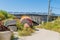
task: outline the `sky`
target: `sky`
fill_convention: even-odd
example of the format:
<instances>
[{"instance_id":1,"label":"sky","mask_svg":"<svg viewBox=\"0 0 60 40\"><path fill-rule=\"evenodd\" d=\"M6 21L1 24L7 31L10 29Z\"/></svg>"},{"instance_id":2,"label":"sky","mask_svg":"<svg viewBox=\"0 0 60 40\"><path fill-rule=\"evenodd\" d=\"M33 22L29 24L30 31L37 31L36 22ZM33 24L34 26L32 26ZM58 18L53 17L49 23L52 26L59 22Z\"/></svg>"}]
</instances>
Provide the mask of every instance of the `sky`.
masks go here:
<instances>
[{"instance_id":1,"label":"sky","mask_svg":"<svg viewBox=\"0 0 60 40\"><path fill-rule=\"evenodd\" d=\"M4 10L8 12L42 12L42 13L46 12L47 14L48 10L48 0L0 0L0 10ZM51 8L53 13L60 14L60 0L51 0L50 4L51 2Z\"/></svg>"}]
</instances>

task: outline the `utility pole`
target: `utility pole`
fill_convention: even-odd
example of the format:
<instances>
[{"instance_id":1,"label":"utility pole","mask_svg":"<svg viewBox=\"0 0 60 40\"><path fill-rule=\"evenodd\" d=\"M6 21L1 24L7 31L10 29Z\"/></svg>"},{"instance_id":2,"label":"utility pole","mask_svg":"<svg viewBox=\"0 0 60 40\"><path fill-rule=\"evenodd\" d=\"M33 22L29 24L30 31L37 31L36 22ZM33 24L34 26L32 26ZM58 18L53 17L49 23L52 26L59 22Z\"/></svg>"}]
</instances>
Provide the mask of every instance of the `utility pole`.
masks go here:
<instances>
[{"instance_id":1,"label":"utility pole","mask_svg":"<svg viewBox=\"0 0 60 40\"><path fill-rule=\"evenodd\" d=\"M50 13L50 0L48 0L48 12L47 19L47 23L49 21Z\"/></svg>"}]
</instances>

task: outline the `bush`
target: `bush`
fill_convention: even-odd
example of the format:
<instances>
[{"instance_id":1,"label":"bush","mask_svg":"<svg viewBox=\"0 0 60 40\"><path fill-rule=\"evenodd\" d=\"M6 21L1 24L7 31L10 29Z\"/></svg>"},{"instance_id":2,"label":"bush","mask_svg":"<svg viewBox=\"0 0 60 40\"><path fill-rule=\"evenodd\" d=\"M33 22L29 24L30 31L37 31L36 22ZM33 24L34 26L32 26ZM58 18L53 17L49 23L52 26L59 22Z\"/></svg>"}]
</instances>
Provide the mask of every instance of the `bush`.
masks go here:
<instances>
[{"instance_id":1,"label":"bush","mask_svg":"<svg viewBox=\"0 0 60 40\"><path fill-rule=\"evenodd\" d=\"M60 32L60 18L57 19L51 22L46 23L37 27L42 28L55 31Z\"/></svg>"},{"instance_id":2,"label":"bush","mask_svg":"<svg viewBox=\"0 0 60 40\"><path fill-rule=\"evenodd\" d=\"M0 20L4 20L10 18L15 19L13 18L17 18L15 16L3 10L0 10Z\"/></svg>"},{"instance_id":3,"label":"bush","mask_svg":"<svg viewBox=\"0 0 60 40\"><path fill-rule=\"evenodd\" d=\"M44 28L47 29L51 30L53 28L53 24L50 22L46 23L44 26Z\"/></svg>"},{"instance_id":4,"label":"bush","mask_svg":"<svg viewBox=\"0 0 60 40\"><path fill-rule=\"evenodd\" d=\"M18 28L18 32L20 36L26 36L31 35L34 31L32 28L28 27L24 27L24 24L20 23L20 21L18 19L16 25Z\"/></svg>"},{"instance_id":5,"label":"bush","mask_svg":"<svg viewBox=\"0 0 60 40\"><path fill-rule=\"evenodd\" d=\"M20 36L26 36L31 35L32 32L33 34L34 30L30 28L25 28L21 31L19 30L18 32Z\"/></svg>"},{"instance_id":6,"label":"bush","mask_svg":"<svg viewBox=\"0 0 60 40\"><path fill-rule=\"evenodd\" d=\"M14 34L12 32L11 40L14 40Z\"/></svg>"},{"instance_id":7,"label":"bush","mask_svg":"<svg viewBox=\"0 0 60 40\"><path fill-rule=\"evenodd\" d=\"M21 23L20 22L18 19L16 25L18 29L19 30L23 30L24 25Z\"/></svg>"}]
</instances>

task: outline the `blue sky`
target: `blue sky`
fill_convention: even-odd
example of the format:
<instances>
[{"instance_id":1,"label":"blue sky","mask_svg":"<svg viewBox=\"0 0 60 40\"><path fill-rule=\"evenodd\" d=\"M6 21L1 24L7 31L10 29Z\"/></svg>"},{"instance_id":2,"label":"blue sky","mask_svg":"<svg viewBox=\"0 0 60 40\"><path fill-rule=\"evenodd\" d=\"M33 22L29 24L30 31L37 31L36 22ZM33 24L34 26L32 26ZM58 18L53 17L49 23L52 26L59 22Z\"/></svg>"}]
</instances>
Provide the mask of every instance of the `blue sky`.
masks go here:
<instances>
[{"instance_id":1,"label":"blue sky","mask_svg":"<svg viewBox=\"0 0 60 40\"><path fill-rule=\"evenodd\" d=\"M9 12L43 12L41 13L45 12L48 12L48 0L0 0L0 10L5 10ZM57 13L55 14L60 14L60 0L51 0L51 7L55 7L56 8L52 8L52 12Z\"/></svg>"}]
</instances>

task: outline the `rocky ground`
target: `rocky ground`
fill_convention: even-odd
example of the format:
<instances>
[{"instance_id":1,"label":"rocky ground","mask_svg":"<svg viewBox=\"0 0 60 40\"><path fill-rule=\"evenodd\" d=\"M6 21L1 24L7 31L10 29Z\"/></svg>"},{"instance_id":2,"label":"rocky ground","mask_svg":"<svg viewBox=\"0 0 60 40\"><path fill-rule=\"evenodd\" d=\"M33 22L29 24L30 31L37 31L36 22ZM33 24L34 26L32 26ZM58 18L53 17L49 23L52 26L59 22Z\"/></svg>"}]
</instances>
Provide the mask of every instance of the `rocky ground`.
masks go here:
<instances>
[{"instance_id":1,"label":"rocky ground","mask_svg":"<svg viewBox=\"0 0 60 40\"><path fill-rule=\"evenodd\" d=\"M17 37L17 33L15 33L15 38L16 36L15 40L60 40L60 33L48 30L42 29L37 29L40 31L37 31L30 36L21 37Z\"/></svg>"}]
</instances>

